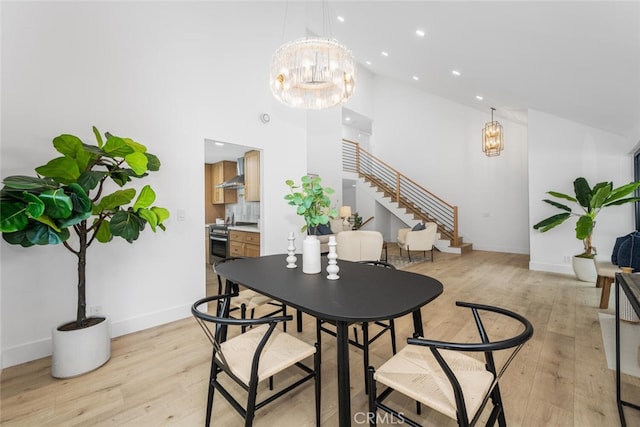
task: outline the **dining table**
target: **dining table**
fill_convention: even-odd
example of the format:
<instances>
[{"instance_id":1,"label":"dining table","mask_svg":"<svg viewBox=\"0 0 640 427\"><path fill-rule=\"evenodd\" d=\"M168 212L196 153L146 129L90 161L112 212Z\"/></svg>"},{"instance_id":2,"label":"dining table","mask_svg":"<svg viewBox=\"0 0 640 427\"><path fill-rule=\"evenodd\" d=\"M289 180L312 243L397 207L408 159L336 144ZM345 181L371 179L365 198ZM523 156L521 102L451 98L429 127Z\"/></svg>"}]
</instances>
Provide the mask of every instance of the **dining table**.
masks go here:
<instances>
[{"instance_id":1,"label":"dining table","mask_svg":"<svg viewBox=\"0 0 640 427\"><path fill-rule=\"evenodd\" d=\"M322 256L322 271L317 274L304 274L300 265L296 268L287 268L287 254L276 254L258 257L240 259L220 264L216 269L217 273L226 278L228 286L232 282L270 297L318 319L332 321L336 324L337 354L338 413L339 427L351 426L351 416L348 325L358 322L370 322L396 318L412 313L415 337L423 335L421 308L444 292L442 283L429 276L401 270L385 268L363 263L337 260L339 279L327 279L327 256Z\"/></svg>"}]
</instances>

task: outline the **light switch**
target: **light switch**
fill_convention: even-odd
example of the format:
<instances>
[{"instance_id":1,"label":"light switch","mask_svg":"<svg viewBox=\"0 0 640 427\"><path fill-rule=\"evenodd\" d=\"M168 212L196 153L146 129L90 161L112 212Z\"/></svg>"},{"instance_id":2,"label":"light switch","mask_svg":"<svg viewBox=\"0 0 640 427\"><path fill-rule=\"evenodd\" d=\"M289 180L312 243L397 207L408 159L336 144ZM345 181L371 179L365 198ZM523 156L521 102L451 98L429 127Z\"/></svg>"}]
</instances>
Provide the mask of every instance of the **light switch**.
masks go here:
<instances>
[{"instance_id":1,"label":"light switch","mask_svg":"<svg viewBox=\"0 0 640 427\"><path fill-rule=\"evenodd\" d=\"M180 221L185 221L186 217L186 211L183 209L178 209L177 212L177 220Z\"/></svg>"}]
</instances>

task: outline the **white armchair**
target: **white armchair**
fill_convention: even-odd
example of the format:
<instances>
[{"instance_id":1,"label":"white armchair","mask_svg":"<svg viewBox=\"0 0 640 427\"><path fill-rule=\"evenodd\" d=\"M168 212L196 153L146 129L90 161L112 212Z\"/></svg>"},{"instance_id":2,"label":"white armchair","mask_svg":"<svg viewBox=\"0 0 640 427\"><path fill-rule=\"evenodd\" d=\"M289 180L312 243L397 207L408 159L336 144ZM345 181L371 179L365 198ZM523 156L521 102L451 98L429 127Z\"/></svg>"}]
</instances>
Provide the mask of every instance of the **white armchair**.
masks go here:
<instances>
[{"instance_id":1,"label":"white armchair","mask_svg":"<svg viewBox=\"0 0 640 427\"><path fill-rule=\"evenodd\" d=\"M431 251L431 260L433 263L434 255L434 246L436 239L437 227L437 223L425 223L425 228L422 230L414 231L410 228L398 229L397 242L400 249L400 255L402 255L402 249L406 250L410 261L411 261L410 251L423 251L426 258L426 251Z\"/></svg>"},{"instance_id":2,"label":"white armchair","mask_svg":"<svg viewBox=\"0 0 640 427\"><path fill-rule=\"evenodd\" d=\"M357 230L355 231L342 231L336 235L337 251L338 259L352 261L380 261L383 244L383 237L380 232L374 231Z\"/></svg>"}]
</instances>

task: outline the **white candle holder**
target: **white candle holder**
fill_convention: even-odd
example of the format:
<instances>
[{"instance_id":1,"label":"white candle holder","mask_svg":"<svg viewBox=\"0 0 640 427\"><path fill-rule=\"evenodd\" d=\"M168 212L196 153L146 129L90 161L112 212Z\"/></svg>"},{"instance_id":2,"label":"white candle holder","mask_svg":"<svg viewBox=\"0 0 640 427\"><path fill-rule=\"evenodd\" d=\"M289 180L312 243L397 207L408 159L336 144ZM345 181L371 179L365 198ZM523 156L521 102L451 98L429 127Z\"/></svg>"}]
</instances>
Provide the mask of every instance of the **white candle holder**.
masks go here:
<instances>
[{"instance_id":1,"label":"white candle holder","mask_svg":"<svg viewBox=\"0 0 640 427\"><path fill-rule=\"evenodd\" d=\"M287 268L296 268L297 266L296 264L297 258L295 255L295 237L293 232L290 232L288 237L288 241L289 241L287 249L288 253L288 255L286 259L287 263Z\"/></svg>"},{"instance_id":2,"label":"white candle holder","mask_svg":"<svg viewBox=\"0 0 640 427\"><path fill-rule=\"evenodd\" d=\"M336 246L337 244L334 236L333 235L329 237L329 242L328 244L329 248L329 252L327 256L328 260L328 265L326 269L328 274L327 278L330 280L335 280L339 279L339 275L337 273L339 272L339 268L337 264L337 257Z\"/></svg>"}]
</instances>

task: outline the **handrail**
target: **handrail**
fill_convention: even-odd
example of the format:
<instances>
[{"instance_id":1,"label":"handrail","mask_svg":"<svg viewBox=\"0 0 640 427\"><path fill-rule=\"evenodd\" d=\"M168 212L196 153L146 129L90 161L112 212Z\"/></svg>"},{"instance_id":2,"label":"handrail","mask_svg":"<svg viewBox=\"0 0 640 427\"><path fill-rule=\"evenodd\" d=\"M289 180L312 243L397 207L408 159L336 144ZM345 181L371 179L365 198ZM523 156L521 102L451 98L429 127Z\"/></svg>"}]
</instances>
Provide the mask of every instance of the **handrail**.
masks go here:
<instances>
[{"instance_id":1,"label":"handrail","mask_svg":"<svg viewBox=\"0 0 640 427\"><path fill-rule=\"evenodd\" d=\"M461 242L458 232L458 207L448 203L373 155L360 147L357 142L343 139L343 170L347 172L353 172L364 178L390 196L392 200L426 222L434 222L438 225L438 229L441 234L452 241L452 246L458 246Z\"/></svg>"}]
</instances>

